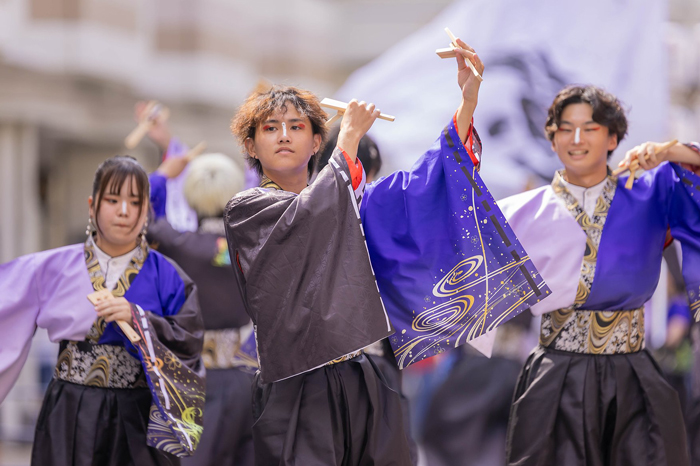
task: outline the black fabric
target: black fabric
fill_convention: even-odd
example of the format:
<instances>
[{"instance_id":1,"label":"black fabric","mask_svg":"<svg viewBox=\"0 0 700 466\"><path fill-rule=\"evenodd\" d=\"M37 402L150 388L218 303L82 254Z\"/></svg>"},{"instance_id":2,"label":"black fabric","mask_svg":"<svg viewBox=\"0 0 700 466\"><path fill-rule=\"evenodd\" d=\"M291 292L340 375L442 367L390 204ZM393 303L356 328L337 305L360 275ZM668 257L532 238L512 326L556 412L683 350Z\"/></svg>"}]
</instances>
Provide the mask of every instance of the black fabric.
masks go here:
<instances>
[{"instance_id":1,"label":"black fabric","mask_svg":"<svg viewBox=\"0 0 700 466\"><path fill-rule=\"evenodd\" d=\"M689 464L684 422L676 392L668 385L650 354L645 350L636 353L613 355L598 355L578 354L537 347L529 357L519 377L510 416L507 451L509 465L528 466L534 465L601 466L639 466L650 465L685 466Z\"/></svg>"},{"instance_id":2,"label":"black fabric","mask_svg":"<svg viewBox=\"0 0 700 466\"><path fill-rule=\"evenodd\" d=\"M146 435L151 398L149 388L123 389L113 389L84 386L55 379L49 384L37 423L31 461L32 466L180 466L179 459L167 453L147 446Z\"/></svg>"},{"instance_id":3,"label":"black fabric","mask_svg":"<svg viewBox=\"0 0 700 466\"><path fill-rule=\"evenodd\" d=\"M488 358L461 351L444 382L435 391L429 404L422 428L422 441L428 466L488 466L503 465L505 457L506 432L513 391L517 381L521 363L501 357Z\"/></svg>"},{"instance_id":4,"label":"black fabric","mask_svg":"<svg viewBox=\"0 0 700 466\"><path fill-rule=\"evenodd\" d=\"M254 462L252 432L253 419L251 402L252 396L252 385L253 376L236 369L208 369L206 373L207 386L204 413L204 428L198 447L193 456L181 459L181 465L186 466L252 466Z\"/></svg>"},{"instance_id":5,"label":"black fabric","mask_svg":"<svg viewBox=\"0 0 700 466\"><path fill-rule=\"evenodd\" d=\"M276 381L310 370L349 353L356 351L393 333L382 304L372 270L349 177L349 170L342 154L337 150L333 157L340 169L330 164L320 172L315 182L298 195L281 190L256 188L239 193L229 202L224 216L229 249L247 310L255 324L261 375L263 383Z\"/></svg>"},{"instance_id":6,"label":"black fabric","mask_svg":"<svg viewBox=\"0 0 700 466\"><path fill-rule=\"evenodd\" d=\"M383 351L383 355L365 354L374 364L384 378L389 387L400 395L404 430L407 439L409 443L410 455L412 464L418 464L418 447L411 434L410 411L410 402L403 392L403 383L401 371L398 366L388 339L384 339L380 343Z\"/></svg>"},{"instance_id":7,"label":"black fabric","mask_svg":"<svg viewBox=\"0 0 700 466\"><path fill-rule=\"evenodd\" d=\"M148 240L154 244L158 251L177 262L182 268L197 284L199 301L205 328L209 330L239 328L251 321L245 310L239 290L234 284L234 271L229 264L215 265L215 261L220 253L219 242L226 239L214 233L198 232L179 232L170 225L165 217L151 221L148 232Z\"/></svg>"},{"instance_id":8,"label":"black fabric","mask_svg":"<svg viewBox=\"0 0 700 466\"><path fill-rule=\"evenodd\" d=\"M185 273L179 265L170 258L166 257L167 261L175 268L185 287L186 299L177 314L162 316L149 312L145 313L150 324L157 337L159 342L176 355L180 361L199 376L204 378L205 370L201 357L204 335L204 327L198 299L199 291L192 279Z\"/></svg>"},{"instance_id":9,"label":"black fabric","mask_svg":"<svg viewBox=\"0 0 700 466\"><path fill-rule=\"evenodd\" d=\"M372 361L363 354L348 361L328 366L278 382L263 384L257 376L254 398L254 416L256 420L253 429L257 465L310 466L411 466L408 441L404 432L400 396L388 386Z\"/></svg>"}]
</instances>

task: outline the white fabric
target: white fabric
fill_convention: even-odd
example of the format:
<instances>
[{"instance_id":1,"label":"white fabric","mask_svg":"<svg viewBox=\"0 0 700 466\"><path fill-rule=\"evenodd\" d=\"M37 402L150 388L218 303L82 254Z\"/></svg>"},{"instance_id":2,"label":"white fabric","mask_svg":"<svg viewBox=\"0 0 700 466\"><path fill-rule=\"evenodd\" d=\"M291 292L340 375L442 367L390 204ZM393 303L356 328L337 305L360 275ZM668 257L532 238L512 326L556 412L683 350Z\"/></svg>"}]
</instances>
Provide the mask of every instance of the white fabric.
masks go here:
<instances>
[{"instance_id":1,"label":"white fabric","mask_svg":"<svg viewBox=\"0 0 700 466\"><path fill-rule=\"evenodd\" d=\"M105 288L111 291L114 287L126 269L137 250L137 248L123 255L115 257L110 256L99 248L93 240L94 249L102 272L105 278Z\"/></svg>"},{"instance_id":2,"label":"white fabric","mask_svg":"<svg viewBox=\"0 0 700 466\"><path fill-rule=\"evenodd\" d=\"M537 316L557 309L571 307L575 301L586 243L586 235L564 204L556 195L550 185L497 201L498 205L535 266L553 294L531 308L533 314Z\"/></svg>"},{"instance_id":3,"label":"white fabric","mask_svg":"<svg viewBox=\"0 0 700 466\"><path fill-rule=\"evenodd\" d=\"M668 62L664 43L667 13L667 0L527 0L461 0L453 3L426 25L353 74L335 95L344 102L352 98L376 103L382 111L396 116L396 122L377 121L369 133L378 144L383 160L382 175L409 167L434 140L460 103L461 95L457 84L455 59L439 59L434 49L448 47L449 39L444 30L447 25L456 35L475 48L486 67L475 114L475 125L482 139L484 150L481 174L494 197L501 198L521 192L527 186L547 184L561 164L543 133L547 110L557 92L569 83L592 83L617 95L629 111L630 133L615 152L611 165L622 158L627 150L642 141L667 139L669 95L666 66L654 66Z\"/></svg>"},{"instance_id":4,"label":"white fabric","mask_svg":"<svg viewBox=\"0 0 700 466\"><path fill-rule=\"evenodd\" d=\"M602 193L607 181L607 177L603 181L593 186L588 188L572 184L564 180L562 180L567 189L573 196L589 217L592 218L598 199Z\"/></svg>"}]
</instances>

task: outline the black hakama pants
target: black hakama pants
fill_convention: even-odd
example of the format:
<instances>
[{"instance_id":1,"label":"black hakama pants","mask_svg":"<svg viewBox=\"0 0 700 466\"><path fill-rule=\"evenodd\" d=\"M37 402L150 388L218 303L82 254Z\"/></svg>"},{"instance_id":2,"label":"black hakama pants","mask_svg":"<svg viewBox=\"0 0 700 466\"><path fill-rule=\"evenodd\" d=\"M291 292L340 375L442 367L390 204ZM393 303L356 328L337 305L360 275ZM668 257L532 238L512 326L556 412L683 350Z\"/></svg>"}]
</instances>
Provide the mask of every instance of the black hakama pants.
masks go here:
<instances>
[{"instance_id":1,"label":"black hakama pants","mask_svg":"<svg viewBox=\"0 0 700 466\"><path fill-rule=\"evenodd\" d=\"M193 456L180 459L183 466L254 466L252 431L253 420L251 402L252 396L251 385L253 376L236 369L208 369L206 373L206 396L202 437Z\"/></svg>"},{"instance_id":2,"label":"black hakama pants","mask_svg":"<svg viewBox=\"0 0 700 466\"><path fill-rule=\"evenodd\" d=\"M549 349L540 346L531 353L520 375L510 416L507 449L508 465L529 466L561 465L574 466L689 466L684 422L677 393L664 379L657 364L646 350L633 353L609 355L580 354Z\"/></svg>"},{"instance_id":3,"label":"black hakama pants","mask_svg":"<svg viewBox=\"0 0 700 466\"><path fill-rule=\"evenodd\" d=\"M405 435L400 394L390 388L374 363L363 354L350 360L327 366L274 383L262 384L256 375L253 414L255 421L253 429L256 464L268 466L333 466L411 466L409 443Z\"/></svg>"},{"instance_id":4,"label":"black hakama pants","mask_svg":"<svg viewBox=\"0 0 700 466\"><path fill-rule=\"evenodd\" d=\"M123 389L92 387L54 379L49 384L38 419L32 453L31 466L177 466L181 463L177 457L148 446L146 436L151 399L149 388L127 388Z\"/></svg>"}]
</instances>

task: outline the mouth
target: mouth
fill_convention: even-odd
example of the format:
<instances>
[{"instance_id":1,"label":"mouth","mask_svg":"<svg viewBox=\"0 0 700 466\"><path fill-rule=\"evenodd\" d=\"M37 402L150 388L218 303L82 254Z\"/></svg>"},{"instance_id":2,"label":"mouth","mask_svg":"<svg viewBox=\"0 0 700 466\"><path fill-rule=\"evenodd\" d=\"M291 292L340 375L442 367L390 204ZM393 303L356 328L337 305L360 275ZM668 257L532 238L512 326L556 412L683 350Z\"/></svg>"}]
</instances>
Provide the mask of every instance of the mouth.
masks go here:
<instances>
[{"instance_id":1,"label":"mouth","mask_svg":"<svg viewBox=\"0 0 700 466\"><path fill-rule=\"evenodd\" d=\"M118 224L113 225L117 228L130 229L131 227L130 225Z\"/></svg>"},{"instance_id":2,"label":"mouth","mask_svg":"<svg viewBox=\"0 0 700 466\"><path fill-rule=\"evenodd\" d=\"M276 152L276 154L282 154L282 155L286 154L290 154L294 153L294 151L287 147L280 147Z\"/></svg>"},{"instance_id":3,"label":"mouth","mask_svg":"<svg viewBox=\"0 0 700 466\"><path fill-rule=\"evenodd\" d=\"M588 154L588 150L570 150L572 151L568 151L568 155L573 159L579 159L583 158Z\"/></svg>"}]
</instances>

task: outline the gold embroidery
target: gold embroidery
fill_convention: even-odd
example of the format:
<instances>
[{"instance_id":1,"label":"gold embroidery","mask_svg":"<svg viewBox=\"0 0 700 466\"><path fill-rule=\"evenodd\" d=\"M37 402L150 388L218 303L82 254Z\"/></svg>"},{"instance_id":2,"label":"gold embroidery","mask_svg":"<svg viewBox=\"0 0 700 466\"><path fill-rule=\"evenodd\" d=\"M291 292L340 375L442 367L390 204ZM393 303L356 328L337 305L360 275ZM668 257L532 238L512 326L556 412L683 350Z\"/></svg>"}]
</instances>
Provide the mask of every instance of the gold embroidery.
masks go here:
<instances>
[{"instance_id":1,"label":"gold embroidery","mask_svg":"<svg viewBox=\"0 0 700 466\"><path fill-rule=\"evenodd\" d=\"M143 266L149 252L149 247L144 240L139 246L136 252L122 275L119 279L111 293L116 297L123 297ZM84 251L86 264L92 285L95 291L100 291L105 289L105 278L101 270L98 259L93 246L92 241L89 237L85 244ZM97 343L103 334L106 328L106 323L103 317L97 317L93 325L87 333L86 340Z\"/></svg>"},{"instance_id":2,"label":"gold embroidery","mask_svg":"<svg viewBox=\"0 0 700 466\"><path fill-rule=\"evenodd\" d=\"M614 197L617 185L617 181L608 168L608 175L606 183L600 196L597 200L592 219L587 215L576 199L565 187L562 170L556 173L552 182L552 187L556 195L563 200L568 210L574 217L579 225L586 234L586 248L582 263L579 283L573 308L576 309L581 307L589 297L591 288L595 275L598 251L603 230L612 201Z\"/></svg>"},{"instance_id":3,"label":"gold embroidery","mask_svg":"<svg viewBox=\"0 0 700 466\"><path fill-rule=\"evenodd\" d=\"M590 311L570 309L561 309L543 315L541 324L540 337L540 344L546 347L563 351L588 354L619 354L637 352L644 348L644 307L639 309L619 311Z\"/></svg>"}]
</instances>

